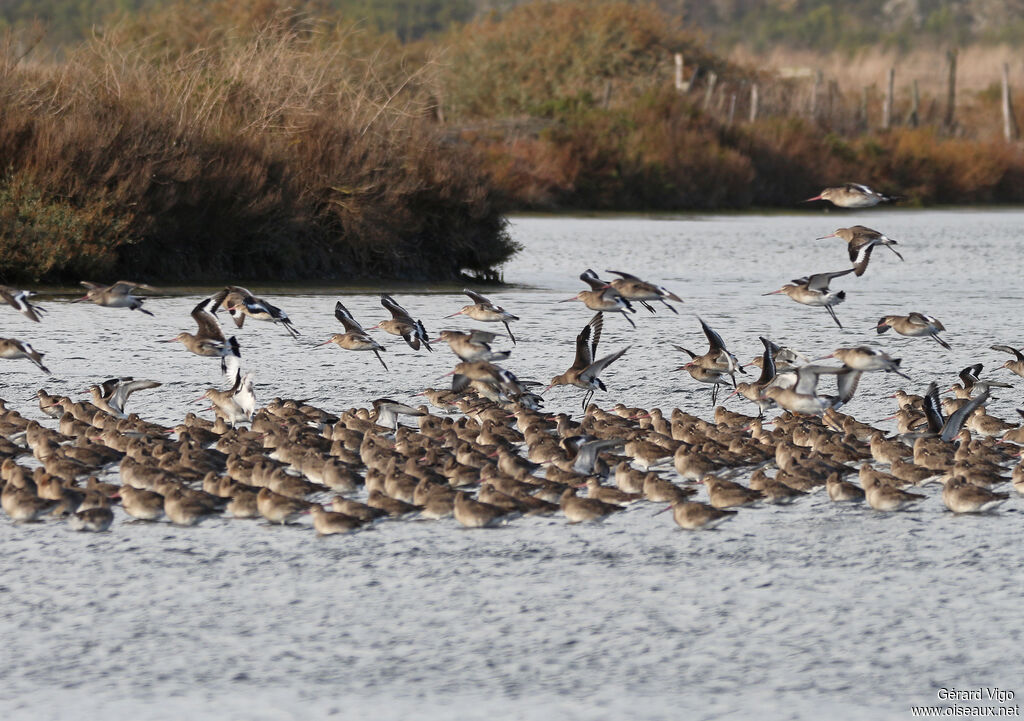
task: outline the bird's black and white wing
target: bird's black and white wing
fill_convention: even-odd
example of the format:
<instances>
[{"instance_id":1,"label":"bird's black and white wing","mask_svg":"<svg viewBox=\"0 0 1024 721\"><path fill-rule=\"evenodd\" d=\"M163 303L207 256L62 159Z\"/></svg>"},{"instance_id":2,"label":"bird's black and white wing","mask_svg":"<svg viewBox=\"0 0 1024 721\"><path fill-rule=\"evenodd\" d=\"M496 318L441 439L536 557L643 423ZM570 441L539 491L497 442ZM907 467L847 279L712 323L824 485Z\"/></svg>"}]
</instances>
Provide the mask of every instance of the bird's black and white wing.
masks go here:
<instances>
[{"instance_id":1,"label":"bird's black and white wing","mask_svg":"<svg viewBox=\"0 0 1024 721\"><path fill-rule=\"evenodd\" d=\"M640 283L645 282L636 276L631 274L619 271L611 270L606 270L606 272L614 274L619 276L623 279Z\"/></svg>"},{"instance_id":2,"label":"bird's black and white wing","mask_svg":"<svg viewBox=\"0 0 1024 721\"><path fill-rule=\"evenodd\" d=\"M593 381L597 381L604 369L623 355L629 349L629 345L627 347L591 363L580 375L580 380L586 383Z\"/></svg>"},{"instance_id":3,"label":"bird's black and white wing","mask_svg":"<svg viewBox=\"0 0 1024 721\"><path fill-rule=\"evenodd\" d=\"M821 291L828 290L831 280L848 274L854 272L855 268L850 268L845 270L836 272L813 274L806 279L806 283L808 290L817 291Z\"/></svg>"},{"instance_id":4,"label":"bird's black and white wing","mask_svg":"<svg viewBox=\"0 0 1024 721\"><path fill-rule=\"evenodd\" d=\"M0 298L31 320L35 322L40 322L40 314L47 312L43 308L37 305L33 304L27 300L33 295L30 291L14 289L4 286L0 286Z\"/></svg>"},{"instance_id":5,"label":"bird's black and white wing","mask_svg":"<svg viewBox=\"0 0 1024 721\"><path fill-rule=\"evenodd\" d=\"M761 373L755 384L765 388L777 374L774 355L780 347L765 337L759 337L764 346L765 350L762 356L762 364Z\"/></svg>"},{"instance_id":6,"label":"bird's black and white wing","mask_svg":"<svg viewBox=\"0 0 1024 721\"><path fill-rule=\"evenodd\" d=\"M833 404L833 408L838 408L848 402L853 396L859 384L863 371L846 368L837 374L837 395Z\"/></svg>"},{"instance_id":7,"label":"bird's black and white wing","mask_svg":"<svg viewBox=\"0 0 1024 721\"><path fill-rule=\"evenodd\" d=\"M593 361L603 325L603 314L599 312L592 319L581 331L577 336L576 343L576 353L572 369L581 371L589 366Z\"/></svg>"},{"instance_id":8,"label":"bird's black and white wing","mask_svg":"<svg viewBox=\"0 0 1024 721\"><path fill-rule=\"evenodd\" d=\"M855 275L859 277L863 275L869 263L872 251L876 243L873 241L868 241L856 247L852 242L849 247L850 257L853 264Z\"/></svg>"},{"instance_id":9,"label":"bird's black and white wing","mask_svg":"<svg viewBox=\"0 0 1024 721\"><path fill-rule=\"evenodd\" d=\"M992 345L991 349L998 351L1009 353L1015 356L1017 361L1024 361L1024 354L1022 351L1007 345Z\"/></svg>"},{"instance_id":10,"label":"bird's black and white wing","mask_svg":"<svg viewBox=\"0 0 1024 721\"><path fill-rule=\"evenodd\" d=\"M206 298L196 305L191 312L191 316L197 324L198 328L197 334L199 337L222 342L226 342L225 336L215 317L208 308L214 302L215 298Z\"/></svg>"},{"instance_id":11,"label":"bird's black and white wing","mask_svg":"<svg viewBox=\"0 0 1024 721\"><path fill-rule=\"evenodd\" d=\"M942 441L950 441L958 434L969 416L979 407L987 401L990 393L989 388L985 386L982 393L971 399L962 407L951 415L946 421L941 430L940 437Z\"/></svg>"},{"instance_id":12,"label":"bird's black and white wing","mask_svg":"<svg viewBox=\"0 0 1024 721\"><path fill-rule=\"evenodd\" d=\"M153 388L160 387L162 383L150 380L137 380L127 379L117 384L113 391L107 399L108 404L117 411L123 412L129 396L136 391Z\"/></svg>"},{"instance_id":13,"label":"bird's black and white wing","mask_svg":"<svg viewBox=\"0 0 1024 721\"><path fill-rule=\"evenodd\" d=\"M475 303L488 306L493 306L493 303L488 298L477 292L469 289L464 289L463 293L469 297Z\"/></svg>"},{"instance_id":14,"label":"bird's black and white wing","mask_svg":"<svg viewBox=\"0 0 1024 721\"><path fill-rule=\"evenodd\" d=\"M963 383L965 389L971 389L980 379L980 374L983 369L983 364L977 363L962 369L958 375Z\"/></svg>"},{"instance_id":15,"label":"bird's black and white wing","mask_svg":"<svg viewBox=\"0 0 1024 721\"><path fill-rule=\"evenodd\" d=\"M598 290L604 288L608 283L597 276L596 272L591 269L587 269L578 277L590 286L592 290Z\"/></svg>"},{"instance_id":16,"label":"bird's black and white wing","mask_svg":"<svg viewBox=\"0 0 1024 721\"><path fill-rule=\"evenodd\" d=\"M845 367L837 367L818 365L806 365L796 369L797 380L794 390L797 394L814 395L816 391L820 375L829 374L838 374L844 371Z\"/></svg>"},{"instance_id":17,"label":"bird's black and white wing","mask_svg":"<svg viewBox=\"0 0 1024 721\"><path fill-rule=\"evenodd\" d=\"M388 294L381 294L381 303L392 315L393 319L412 323L414 322L408 312Z\"/></svg>"},{"instance_id":18,"label":"bird's black and white wing","mask_svg":"<svg viewBox=\"0 0 1024 721\"><path fill-rule=\"evenodd\" d=\"M933 433L938 434L941 432L945 421L942 411L941 404L938 394L938 389L936 383L932 382L929 386L923 398L923 407L926 417L929 429Z\"/></svg>"},{"instance_id":19,"label":"bird's black and white wing","mask_svg":"<svg viewBox=\"0 0 1024 721\"><path fill-rule=\"evenodd\" d=\"M726 351L725 343L721 336L709 326L700 318L698 318L704 333L709 343L709 352L720 351Z\"/></svg>"}]
</instances>

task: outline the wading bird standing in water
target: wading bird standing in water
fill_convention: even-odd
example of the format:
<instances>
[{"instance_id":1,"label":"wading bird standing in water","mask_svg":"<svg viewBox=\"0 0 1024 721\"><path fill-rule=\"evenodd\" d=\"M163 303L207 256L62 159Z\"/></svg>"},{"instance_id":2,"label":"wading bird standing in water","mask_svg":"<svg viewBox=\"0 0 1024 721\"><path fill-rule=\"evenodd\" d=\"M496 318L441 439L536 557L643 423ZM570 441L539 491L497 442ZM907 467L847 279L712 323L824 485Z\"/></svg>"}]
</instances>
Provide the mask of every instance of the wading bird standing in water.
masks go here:
<instances>
[{"instance_id":1,"label":"wading bird standing in water","mask_svg":"<svg viewBox=\"0 0 1024 721\"><path fill-rule=\"evenodd\" d=\"M692 361L674 370L686 370L695 380L712 385L712 404L717 403L718 385L730 385L735 388L736 384L735 376L736 372L746 373L736 356L728 351L721 336L702 320L698 318L709 344L709 350L704 354L699 356L689 349L675 344L674 348L689 355Z\"/></svg>"},{"instance_id":2,"label":"wading bird standing in water","mask_svg":"<svg viewBox=\"0 0 1024 721\"><path fill-rule=\"evenodd\" d=\"M251 421L256 405L252 373L247 373L243 376L240 369L237 369L232 387L226 391L210 388L201 396L197 400L209 399L217 415L233 426L238 423Z\"/></svg>"}]
</instances>

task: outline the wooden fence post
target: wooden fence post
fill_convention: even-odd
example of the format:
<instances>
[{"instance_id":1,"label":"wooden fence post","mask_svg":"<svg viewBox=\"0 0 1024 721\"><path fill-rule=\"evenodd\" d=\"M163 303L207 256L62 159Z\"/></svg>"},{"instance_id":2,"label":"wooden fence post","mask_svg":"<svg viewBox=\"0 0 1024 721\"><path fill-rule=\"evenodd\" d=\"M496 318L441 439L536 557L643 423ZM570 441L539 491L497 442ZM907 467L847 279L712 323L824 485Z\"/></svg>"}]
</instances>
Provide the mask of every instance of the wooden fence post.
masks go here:
<instances>
[{"instance_id":1,"label":"wooden fence post","mask_svg":"<svg viewBox=\"0 0 1024 721\"><path fill-rule=\"evenodd\" d=\"M944 126L947 131L951 131L955 125L956 80L957 56L957 49L952 49L947 52L948 73L946 106L944 122Z\"/></svg>"},{"instance_id":2,"label":"wooden fence post","mask_svg":"<svg viewBox=\"0 0 1024 721\"><path fill-rule=\"evenodd\" d=\"M918 79L912 80L911 101L911 106L905 123L912 128L918 127L919 121L919 105L920 101Z\"/></svg>"},{"instance_id":3,"label":"wooden fence post","mask_svg":"<svg viewBox=\"0 0 1024 721\"><path fill-rule=\"evenodd\" d=\"M1002 108L1003 116L1004 136L1007 142L1015 141L1019 136L1018 128L1013 110L1009 80L1009 66L1004 62L1002 70Z\"/></svg>"},{"instance_id":4,"label":"wooden fence post","mask_svg":"<svg viewBox=\"0 0 1024 721\"><path fill-rule=\"evenodd\" d=\"M894 102L894 89L895 67L891 67L888 74L888 80L886 96L883 107L882 128L886 130L890 129L892 125L893 110Z\"/></svg>"},{"instance_id":5,"label":"wooden fence post","mask_svg":"<svg viewBox=\"0 0 1024 721\"><path fill-rule=\"evenodd\" d=\"M829 82L828 87L826 117L829 129L834 131L835 127L836 107L837 103L842 114L843 109L843 100L839 91L838 82L834 79Z\"/></svg>"},{"instance_id":6,"label":"wooden fence post","mask_svg":"<svg viewBox=\"0 0 1024 721\"><path fill-rule=\"evenodd\" d=\"M675 71L675 89L681 92L688 90L688 88L683 80L684 68L684 61L682 53L674 53Z\"/></svg>"},{"instance_id":7,"label":"wooden fence post","mask_svg":"<svg viewBox=\"0 0 1024 721\"><path fill-rule=\"evenodd\" d=\"M730 97L729 106L727 126L731 126L733 123L735 114L736 106L736 101L737 97L735 92L733 92Z\"/></svg>"},{"instance_id":8,"label":"wooden fence post","mask_svg":"<svg viewBox=\"0 0 1024 721\"><path fill-rule=\"evenodd\" d=\"M750 105L749 122L754 123L757 119L759 107L759 92L757 83L753 83L751 87Z\"/></svg>"},{"instance_id":9,"label":"wooden fence post","mask_svg":"<svg viewBox=\"0 0 1024 721\"><path fill-rule=\"evenodd\" d=\"M823 79L823 74L819 68L816 72L812 89L810 115L813 120L817 120L819 113L819 99L821 87Z\"/></svg>"},{"instance_id":10,"label":"wooden fence post","mask_svg":"<svg viewBox=\"0 0 1024 721\"><path fill-rule=\"evenodd\" d=\"M703 109L706 113L709 110L717 82L717 73L713 71L709 71L707 78L707 82L705 94L703 102Z\"/></svg>"}]
</instances>

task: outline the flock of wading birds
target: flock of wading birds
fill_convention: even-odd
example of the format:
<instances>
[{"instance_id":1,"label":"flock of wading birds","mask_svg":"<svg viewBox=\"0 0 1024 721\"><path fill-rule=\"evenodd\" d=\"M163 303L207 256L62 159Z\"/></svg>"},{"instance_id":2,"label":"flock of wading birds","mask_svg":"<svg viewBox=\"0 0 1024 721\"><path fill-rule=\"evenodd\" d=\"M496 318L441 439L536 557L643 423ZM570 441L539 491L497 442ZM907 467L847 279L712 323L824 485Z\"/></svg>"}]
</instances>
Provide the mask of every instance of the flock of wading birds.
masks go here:
<instances>
[{"instance_id":1,"label":"flock of wading birds","mask_svg":"<svg viewBox=\"0 0 1024 721\"><path fill-rule=\"evenodd\" d=\"M597 357L605 313L619 313L630 322L636 307L682 302L674 293L622 271L610 282L588 268L580 277L589 287L574 297L596 313L577 336L574 363L547 386L572 385L585 390L582 419L542 413L542 384L523 380L499 365L511 352L491 350L496 332L445 330L431 341L424 325L386 293L380 300L392 317L372 327L403 338L415 351L445 341L458 358L450 388L423 391L434 411L383 398L336 415L301 401L276 398L258 410L251 373L242 373L238 338L224 335L216 314L224 308L240 330L246 318L277 323L293 337L300 335L284 311L236 285L198 303L191 313L198 329L161 342L178 342L195 355L218 358L232 386L203 393L217 417L213 423L191 413L172 429L124 413L130 394L160 385L156 381L115 378L91 387L92 403L37 391L41 411L59 422L56 431L0 404L2 508L15 523L64 518L74 530L105 531L113 524L113 504L137 521L167 520L186 527L220 514L286 524L309 514L318 534L348 533L384 518L454 519L467 527L490 527L522 515L563 513L570 523L599 520L641 500L669 504L677 524L686 529L707 529L735 516L737 508L792 503L823 487L835 503L864 503L879 511L905 511L927 497L905 487L941 482L943 503L954 513L986 513L1010 497L992 489L1008 481L1024 495L1024 427L985 414L991 388L1010 384L980 378L981 363L962 370L953 398L941 400L934 382L923 397L896 391L898 432L894 437L840 412L865 372L901 373L899 360L871 346L839 348L829 355L842 365L821 365L762 336L763 355L747 366L761 369L755 381L737 382L737 373L748 373L714 330L700 320L710 347L704 355L676 346L691 359L680 368L711 388L713 406L722 385L754 403L758 414L744 415L716 406L713 423L675 408L668 418L659 410L614 406L610 412L588 403L595 390L606 390L600 375L629 349ZM797 279L776 291L806 305L824 307L839 326L834 308L845 296L828 288L832 278L865 272L873 249L882 245L903 259L885 234L860 225L833 232L847 244L852 268ZM151 287L121 280L109 287L83 281L88 293L77 300L150 314L134 291ZM348 351L371 351L386 369L381 346L339 301L334 313L346 330L325 341ZM947 349L938 319L915 312L879 319L876 331L931 338ZM450 316L503 324L512 343L514 315L469 289L470 304ZM816 196L843 207L866 207L888 199L861 185L847 185ZM0 297L37 323L46 310L31 301L31 292L2 287ZM0 358L27 358L48 373L40 353L21 340L0 339ZM1024 378L1024 354L1013 346L995 345L1014 356L1003 367ZM837 394L818 393L819 378L835 375ZM97 478L116 464L121 483L104 483ZM694 501L698 483L707 490L708 503ZM671 464L682 482L670 481L663 473ZM764 412L777 406L783 413L765 422ZM415 419L415 427L400 424L400 417ZM36 463L18 463L31 453Z\"/></svg>"}]
</instances>

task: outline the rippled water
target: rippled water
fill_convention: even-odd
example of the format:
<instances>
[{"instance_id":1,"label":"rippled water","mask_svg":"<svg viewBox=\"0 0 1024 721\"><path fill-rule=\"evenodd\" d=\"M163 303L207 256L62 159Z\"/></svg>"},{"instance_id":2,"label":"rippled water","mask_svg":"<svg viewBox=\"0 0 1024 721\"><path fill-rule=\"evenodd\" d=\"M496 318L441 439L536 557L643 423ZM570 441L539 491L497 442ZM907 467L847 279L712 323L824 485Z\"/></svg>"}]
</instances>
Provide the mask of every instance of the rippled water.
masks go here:
<instances>
[{"instance_id":1,"label":"rippled water","mask_svg":"<svg viewBox=\"0 0 1024 721\"><path fill-rule=\"evenodd\" d=\"M599 525L570 527L561 518L516 520L504 530L463 531L453 521L386 523L349 537L317 539L308 527L270 528L260 523L214 518L195 529L126 524L120 514L110 534L71 534L62 523L15 526L0 519L0 713L5 718L910 718L910 706L935 703L938 688L996 686L1021 692L1019 594L1024 582L1019 560L1022 500L1015 498L996 516L960 518L944 512L936 486L917 513L877 514L863 508L835 508L821 494L791 507L747 510L714 534L678 531L667 513L644 503ZM488 293L523 319L513 325L519 342L506 365L521 377L547 381L572 363L574 337L592 315L578 303L554 303L584 288L576 276L586 268L624 270L661 283L685 298L679 314L639 310L635 331L621 317L607 317L601 352L631 347L603 376L610 392L595 399L710 414L709 392L675 369L683 359L671 344L706 350L696 315L713 325L740 358L753 358L764 334L814 357L843 345L881 343L914 379L905 385L920 393L932 379L949 386L964 365L984 363L998 377L1019 386L997 394L990 412L1006 418L1022 403L1018 379L998 367L1007 357L988 348L993 342L1024 346L1020 317L1023 213L1015 211L803 214L798 216L514 218L512 231L525 248L504 270L509 287ZM41 326L5 310L3 335L32 341L55 375L47 379L26 361L3 361L2 397L33 418L35 391L80 392L89 384L116 375L148 376L165 384L135 396L128 408L156 421L173 422L202 406L189 401L219 381L216 365L158 340L192 328L188 312L202 295L150 298L153 316L56 301ZM376 396L415 400L411 394L441 383L454 358L444 347L431 356L381 335L391 373L385 373L373 356L314 346L340 329L331 312L338 296L367 327L388 315L365 289L271 295L302 331L299 343L269 324L250 323L238 333L246 365L256 373L258 398L301 397L331 410L366 404ZM883 249L873 258L866 276L837 279L848 300L836 310L846 329L837 329L824 311L761 295L802 274L842 269L848 265L841 240L814 240L838 227L863 222L899 240L906 263ZM466 325L460 318L442 320L466 303L456 287L393 288L397 298L432 331ZM938 316L953 351L929 341L877 335L872 328L881 315L916 310ZM890 414L896 378L867 375L847 410L870 422ZM548 409L578 412L581 390L558 387L547 395Z\"/></svg>"}]
</instances>

